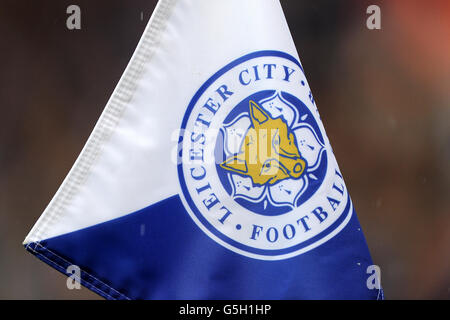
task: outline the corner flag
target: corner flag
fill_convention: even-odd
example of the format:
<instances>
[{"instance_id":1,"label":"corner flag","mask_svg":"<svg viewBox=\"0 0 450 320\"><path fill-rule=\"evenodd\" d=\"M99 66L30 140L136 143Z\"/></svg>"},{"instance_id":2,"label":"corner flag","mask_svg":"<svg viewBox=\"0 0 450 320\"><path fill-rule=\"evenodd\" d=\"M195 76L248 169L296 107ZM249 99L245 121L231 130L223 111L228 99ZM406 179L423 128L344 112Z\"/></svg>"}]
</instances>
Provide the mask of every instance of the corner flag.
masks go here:
<instances>
[{"instance_id":1,"label":"corner flag","mask_svg":"<svg viewBox=\"0 0 450 320\"><path fill-rule=\"evenodd\" d=\"M70 265L80 267L80 283L107 299L382 299L382 291L368 288L366 269L373 264L340 169L336 161L278 0L160 0L128 65L79 157L46 209L24 241L25 249L64 274Z\"/></svg>"}]
</instances>

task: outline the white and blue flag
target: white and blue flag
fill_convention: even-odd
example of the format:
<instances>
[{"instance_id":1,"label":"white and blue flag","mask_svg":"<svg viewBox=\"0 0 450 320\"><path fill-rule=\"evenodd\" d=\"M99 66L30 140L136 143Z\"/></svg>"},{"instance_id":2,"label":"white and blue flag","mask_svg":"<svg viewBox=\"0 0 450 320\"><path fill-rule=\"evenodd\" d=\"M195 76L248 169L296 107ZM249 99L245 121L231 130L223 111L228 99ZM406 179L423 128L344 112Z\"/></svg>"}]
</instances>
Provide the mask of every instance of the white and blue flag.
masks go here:
<instances>
[{"instance_id":1,"label":"white and blue flag","mask_svg":"<svg viewBox=\"0 0 450 320\"><path fill-rule=\"evenodd\" d=\"M72 264L80 268L80 283L107 299L381 299L382 291L367 286L367 268L373 264L340 169L335 158L278 0L160 0L148 24L133 56L80 155L51 202L24 241L26 249L64 274Z\"/></svg>"}]
</instances>

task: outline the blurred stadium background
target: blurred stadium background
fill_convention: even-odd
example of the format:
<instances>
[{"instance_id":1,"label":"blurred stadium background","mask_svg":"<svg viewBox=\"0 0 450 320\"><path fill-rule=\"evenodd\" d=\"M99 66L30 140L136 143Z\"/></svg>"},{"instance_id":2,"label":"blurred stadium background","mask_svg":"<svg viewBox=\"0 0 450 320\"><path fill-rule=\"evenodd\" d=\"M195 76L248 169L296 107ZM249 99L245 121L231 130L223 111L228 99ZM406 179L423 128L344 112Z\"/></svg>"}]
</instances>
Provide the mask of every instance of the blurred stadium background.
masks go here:
<instances>
[{"instance_id":1,"label":"blurred stadium background","mask_svg":"<svg viewBox=\"0 0 450 320\"><path fill-rule=\"evenodd\" d=\"M282 5L325 126L352 197L375 263L381 267L381 278L387 299L450 299L450 0L339 0L281 0ZM150 0L114 1L0 0L0 34L2 42L0 56L0 299L96 299L100 298L86 289L68 291L65 277L30 255L21 246L22 241L53 195L76 159L130 58L156 3ZM70 31L66 28L66 7L74 3L81 7L82 30ZM380 5L382 17L382 30L366 29L366 8L371 4Z\"/></svg>"}]
</instances>

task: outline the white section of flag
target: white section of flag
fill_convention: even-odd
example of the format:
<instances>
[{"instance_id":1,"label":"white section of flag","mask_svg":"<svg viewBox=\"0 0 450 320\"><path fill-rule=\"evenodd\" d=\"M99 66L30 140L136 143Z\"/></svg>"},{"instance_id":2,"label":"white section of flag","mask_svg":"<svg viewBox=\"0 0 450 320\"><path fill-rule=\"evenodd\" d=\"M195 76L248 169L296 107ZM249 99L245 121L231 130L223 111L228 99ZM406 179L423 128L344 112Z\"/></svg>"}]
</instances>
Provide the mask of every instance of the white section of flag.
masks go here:
<instances>
[{"instance_id":1,"label":"white section of flag","mask_svg":"<svg viewBox=\"0 0 450 320\"><path fill-rule=\"evenodd\" d=\"M171 158L176 146L179 130L187 105L200 86L219 69L239 57L252 52L263 50L276 50L285 52L298 58L279 0L160 0L148 24L132 58L78 159L52 200L25 240L25 244L74 231L116 218L143 208L178 193L179 187L176 165Z\"/></svg>"}]
</instances>

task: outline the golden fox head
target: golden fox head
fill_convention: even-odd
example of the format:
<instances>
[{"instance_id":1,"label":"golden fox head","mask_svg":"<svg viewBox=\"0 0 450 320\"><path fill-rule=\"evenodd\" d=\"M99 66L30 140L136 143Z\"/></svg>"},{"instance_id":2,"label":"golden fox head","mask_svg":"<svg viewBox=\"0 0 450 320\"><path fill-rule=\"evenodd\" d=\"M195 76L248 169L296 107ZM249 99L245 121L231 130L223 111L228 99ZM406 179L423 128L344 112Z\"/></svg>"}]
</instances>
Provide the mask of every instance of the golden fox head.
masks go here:
<instances>
[{"instance_id":1,"label":"golden fox head","mask_svg":"<svg viewBox=\"0 0 450 320\"><path fill-rule=\"evenodd\" d=\"M294 134L290 131L286 123L281 117L273 118L266 111L253 101L249 101L249 112L252 125L247 132L243 142L239 153L226 159L220 166L225 169L242 175L251 177L254 184L263 185L267 183L272 184L287 178L299 178L305 170L306 163L301 157L297 147Z\"/></svg>"}]
</instances>

